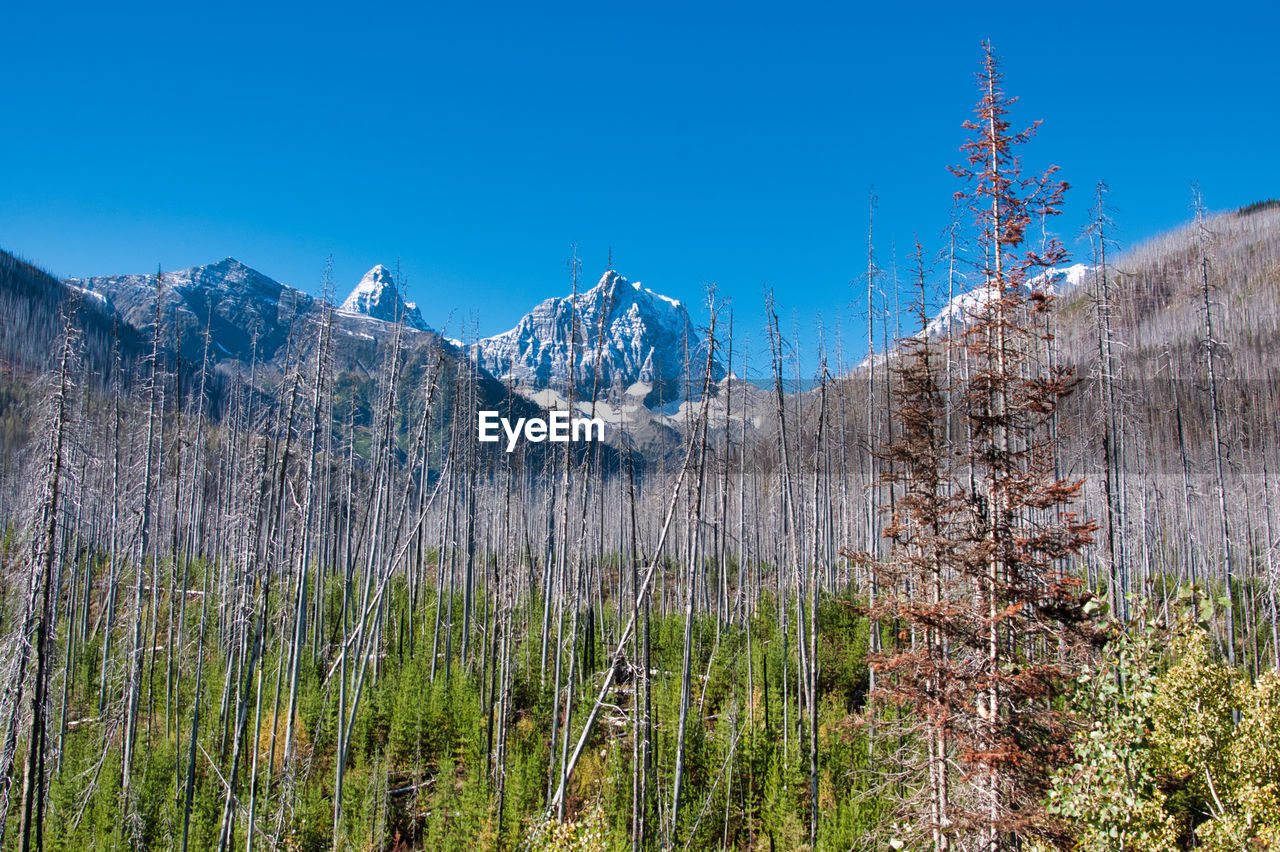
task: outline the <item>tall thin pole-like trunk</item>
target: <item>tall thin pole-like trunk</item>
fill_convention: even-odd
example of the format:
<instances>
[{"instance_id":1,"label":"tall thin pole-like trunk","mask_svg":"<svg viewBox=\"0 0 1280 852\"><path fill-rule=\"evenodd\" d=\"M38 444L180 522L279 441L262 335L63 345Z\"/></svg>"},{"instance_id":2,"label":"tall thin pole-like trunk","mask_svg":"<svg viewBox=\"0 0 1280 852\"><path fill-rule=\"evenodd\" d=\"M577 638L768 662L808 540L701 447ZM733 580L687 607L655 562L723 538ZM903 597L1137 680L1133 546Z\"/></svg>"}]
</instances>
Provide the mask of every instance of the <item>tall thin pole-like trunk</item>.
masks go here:
<instances>
[{"instance_id":1,"label":"tall thin pole-like trunk","mask_svg":"<svg viewBox=\"0 0 1280 852\"><path fill-rule=\"evenodd\" d=\"M1196 216L1199 240L1201 288L1204 316L1204 345L1209 394L1215 485L1223 550L1223 576L1225 587L1226 649L1229 666L1236 665L1236 637L1234 599L1234 545L1226 498L1225 469L1230 446L1225 442L1222 429L1220 399L1214 350L1219 345L1214 336L1210 278L1209 233L1204 221L1204 209L1196 188Z\"/></svg>"},{"instance_id":2,"label":"tall thin pole-like trunk","mask_svg":"<svg viewBox=\"0 0 1280 852\"><path fill-rule=\"evenodd\" d=\"M692 688L692 667L695 588L700 559L698 549L701 520L702 495L708 440L708 417L702 416L690 437L698 444L698 476L692 498L692 516L686 572L685 603L681 688L673 786L669 844L677 837L684 769L685 745ZM704 411L706 407L705 397L709 395L711 364L709 357L703 384ZM713 313L710 336L714 337L715 322L713 302L712 307ZM708 351L714 350L713 339L708 340Z\"/></svg>"},{"instance_id":3,"label":"tall thin pole-like trunk","mask_svg":"<svg viewBox=\"0 0 1280 852\"><path fill-rule=\"evenodd\" d=\"M49 658L52 651L52 601L58 590L54 588L63 482L64 448L70 417L71 372L76 340L70 316L63 316L65 325L59 371L53 399L49 449L44 467L45 492L40 511L40 536L34 553L23 628L35 657L35 668L30 701L30 730L24 774L20 828L20 850L43 849L44 829L45 767L48 715ZM17 675L20 682L29 652L25 646L21 649ZM6 742L3 769L8 769L13 755ZM0 812L0 826L7 811L7 789L4 808ZM20 691L14 702L15 709L21 701ZM16 729L15 719L9 722Z\"/></svg>"},{"instance_id":4,"label":"tall thin pole-like trunk","mask_svg":"<svg viewBox=\"0 0 1280 852\"><path fill-rule=\"evenodd\" d=\"M128 676L126 685L123 741L121 794L126 806L126 819L131 823L134 810L132 802L132 772L135 754L144 653L143 631L144 623L143 589L145 582L145 562L150 546L153 467L158 467L155 438L162 412L157 410L161 378L159 366L162 325L163 275L158 272L156 278L155 312L151 354L149 361L150 389L146 435L145 466L141 506L140 526L133 560L135 571L132 632Z\"/></svg>"},{"instance_id":5,"label":"tall thin pole-like trunk","mask_svg":"<svg viewBox=\"0 0 1280 852\"><path fill-rule=\"evenodd\" d=\"M1119 402L1115 386L1115 366L1111 325L1112 309L1106 253L1108 220L1105 211L1106 183L1101 181L1097 185L1094 230L1096 266L1093 273L1098 371L1099 406L1103 420L1103 439L1104 485L1107 555L1109 562L1109 594L1111 610L1124 622L1128 620L1128 568L1125 558L1125 532L1119 482L1119 460L1122 455L1117 427Z\"/></svg>"}]
</instances>

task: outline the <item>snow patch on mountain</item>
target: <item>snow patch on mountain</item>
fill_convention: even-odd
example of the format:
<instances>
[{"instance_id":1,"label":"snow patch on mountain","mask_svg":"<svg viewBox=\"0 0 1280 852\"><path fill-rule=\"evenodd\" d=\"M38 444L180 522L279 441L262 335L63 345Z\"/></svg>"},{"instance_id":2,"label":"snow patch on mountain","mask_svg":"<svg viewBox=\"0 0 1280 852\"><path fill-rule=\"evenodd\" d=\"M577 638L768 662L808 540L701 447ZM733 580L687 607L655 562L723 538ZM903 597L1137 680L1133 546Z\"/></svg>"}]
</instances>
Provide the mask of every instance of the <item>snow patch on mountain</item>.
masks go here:
<instances>
[{"instance_id":1,"label":"snow patch on mountain","mask_svg":"<svg viewBox=\"0 0 1280 852\"><path fill-rule=\"evenodd\" d=\"M115 312L114 306L110 298L104 293L92 288L91 281L88 286L80 286L67 280L64 285L79 294L83 298L90 302L96 303L99 309L104 313L109 315Z\"/></svg>"},{"instance_id":2,"label":"snow patch on mountain","mask_svg":"<svg viewBox=\"0 0 1280 852\"><path fill-rule=\"evenodd\" d=\"M981 286L956 296L926 325L925 333L930 339L941 337L967 326L980 316L994 297L994 288ZM1032 279L1026 288L1028 292L1037 291L1052 295L1061 295L1073 290L1085 281L1092 270L1091 266L1084 264L1075 264L1068 267L1052 268Z\"/></svg>"},{"instance_id":3,"label":"snow patch on mountain","mask_svg":"<svg viewBox=\"0 0 1280 852\"><path fill-rule=\"evenodd\" d=\"M980 317L994 298L996 289L981 285L971 290L956 295L928 322L923 332L916 332L911 338L939 339L963 330ZM1083 284L1093 272L1094 267L1081 263L1070 266L1051 268L1029 280L1025 288L1026 292L1041 292L1048 295L1059 296L1069 293ZM879 351L874 358L864 358L859 367L883 364L886 354ZM888 355L894 355L897 347L892 347Z\"/></svg>"}]
</instances>

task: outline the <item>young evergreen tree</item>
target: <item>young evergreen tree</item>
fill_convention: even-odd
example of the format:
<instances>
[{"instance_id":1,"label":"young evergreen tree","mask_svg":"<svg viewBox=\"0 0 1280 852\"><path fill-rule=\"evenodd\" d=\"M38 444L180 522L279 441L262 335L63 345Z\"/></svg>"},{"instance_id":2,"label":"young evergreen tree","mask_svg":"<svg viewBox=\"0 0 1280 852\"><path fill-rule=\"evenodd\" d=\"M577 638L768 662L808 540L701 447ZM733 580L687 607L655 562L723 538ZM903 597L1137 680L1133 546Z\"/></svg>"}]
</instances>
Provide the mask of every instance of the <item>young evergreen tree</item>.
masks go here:
<instances>
[{"instance_id":1,"label":"young evergreen tree","mask_svg":"<svg viewBox=\"0 0 1280 852\"><path fill-rule=\"evenodd\" d=\"M1038 251L1024 246L1027 228L1033 220L1059 214L1067 184L1055 178L1056 168L1032 177L1023 176L1016 148L1030 140L1037 126L1014 134L1007 115L1014 100L1003 93L997 59L989 43L985 47L976 120L964 124L975 136L963 146L967 162L953 171L968 184L960 195L974 217L985 299L983 309L966 332L966 349L972 365L963 393L972 431L967 454L975 468L976 492L970 495L972 549L962 566L973 588L979 634L963 633L975 655L974 725L960 752L982 791L971 818L987 850L1013 848L1016 837L1042 828L1039 803L1049 769L1070 755L1060 744L1062 719L1049 703L1063 683L1072 628L1088 620L1078 581L1060 570L1062 562L1090 543L1094 526L1069 510L1082 485L1056 477L1050 420L1061 399L1071 391L1075 381L1068 368L1045 369L1035 362L1033 312L1047 310L1052 298L1042 291L1048 269L1067 260L1066 248L1053 239Z\"/></svg>"},{"instance_id":2,"label":"young evergreen tree","mask_svg":"<svg viewBox=\"0 0 1280 852\"><path fill-rule=\"evenodd\" d=\"M1030 222L1059 212L1066 186L1049 172L1025 178L1015 151L1036 129L1012 133L997 60L988 43L979 80L981 92L964 165L952 170L967 183L958 197L973 216L981 282L960 355L969 362L954 392L968 429L946 431L942 362L925 333L906 343L897 368L897 435L887 448L889 481L903 491L885 535L892 541L875 616L898 625L896 644L878 656L879 698L906 708L917 722L926 752L923 795L905 801L909 824L924 828L935 850L975 848L990 852L1016 848L1027 838L1052 832L1041 803L1049 774L1070 755L1062 744L1068 719L1054 704L1086 634L1090 597L1061 566L1090 542L1094 526L1070 510L1082 485L1056 475L1051 417L1075 383L1070 371L1036 361L1036 314L1049 308L1045 271L1067 259L1061 244L1052 239L1037 251L1023 245ZM918 259L917 276L923 302L925 272Z\"/></svg>"}]
</instances>

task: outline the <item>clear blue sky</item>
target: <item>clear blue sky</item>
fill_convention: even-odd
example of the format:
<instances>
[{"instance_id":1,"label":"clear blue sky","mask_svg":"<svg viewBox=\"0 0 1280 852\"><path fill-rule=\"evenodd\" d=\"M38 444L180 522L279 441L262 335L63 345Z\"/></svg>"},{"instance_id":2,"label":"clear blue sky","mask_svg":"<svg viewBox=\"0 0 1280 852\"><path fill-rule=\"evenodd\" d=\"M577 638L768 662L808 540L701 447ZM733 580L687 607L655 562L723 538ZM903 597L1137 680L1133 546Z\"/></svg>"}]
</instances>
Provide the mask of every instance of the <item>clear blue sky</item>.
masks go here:
<instances>
[{"instance_id":1,"label":"clear blue sky","mask_svg":"<svg viewBox=\"0 0 1280 852\"><path fill-rule=\"evenodd\" d=\"M65 276L184 268L231 255L277 279L316 293L329 254L342 294L373 264L397 262L428 323L457 335L503 331L538 300L569 290L565 259L576 240L589 283L602 273L611 246L620 272L670 296L697 303L708 280L733 299L740 329L759 335L765 282L812 346L820 314L833 344L837 314L845 314L847 336L860 324L849 304L865 265L868 188L878 194L877 243L882 266L918 232L929 250L938 248L956 181L950 175L973 103L981 40L990 37L1001 54L1018 124L1044 119L1038 139L1025 149L1029 165L1057 164L1074 187L1058 229L1074 249L1098 178L1110 181L1121 241L1133 242L1188 219L1189 181L1199 180L1210 208L1225 209L1280 194L1280 17L1275 3L1130 5L1114 2L994 4L995 16L972 4L836 4L498 3L8 4L0 64L5 117L0 134L0 245Z\"/></svg>"}]
</instances>

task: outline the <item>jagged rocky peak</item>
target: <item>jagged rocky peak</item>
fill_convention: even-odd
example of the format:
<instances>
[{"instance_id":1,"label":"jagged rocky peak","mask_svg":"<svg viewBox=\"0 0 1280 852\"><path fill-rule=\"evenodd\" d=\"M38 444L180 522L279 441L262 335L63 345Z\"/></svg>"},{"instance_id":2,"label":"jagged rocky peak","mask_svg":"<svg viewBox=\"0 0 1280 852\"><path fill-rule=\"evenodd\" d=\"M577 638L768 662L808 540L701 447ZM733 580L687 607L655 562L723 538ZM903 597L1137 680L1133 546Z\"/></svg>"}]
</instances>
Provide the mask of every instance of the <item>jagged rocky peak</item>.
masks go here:
<instances>
[{"instance_id":1,"label":"jagged rocky peak","mask_svg":"<svg viewBox=\"0 0 1280 852\"><path fill-rule=\"evenodd\" d=\"M527 391L553 390L566 393L571 385L576 399L587 399L594 390L601 399L625 394L643 396L646 405L663 406L682 398L686 371L692 373L695 385L700 384L704 355L702 339L682 303L630 282L615 270L607 270L595 286L574 296L547 299L532 310L510 331L482 340L472 349L478 361L494 375ZM719 363L712 365L716 380L724 374ZM572 342L578 341L571 360Z\"/></svg>"},{"instance_id":2,"label":"jagged rocky peak","mask_svg":"<svg viewBox=\"0 0 1280 852\"><path fill-rule=\"evenodd\" d=\"M390 322L394 322L402 318L406 326L420 330L427 330L426 325L415 303L403 301L392 272L385 265L377 264L367 272L342 304L340 310L347 313L366 316Z\"/></svg>"}]
</instances>

